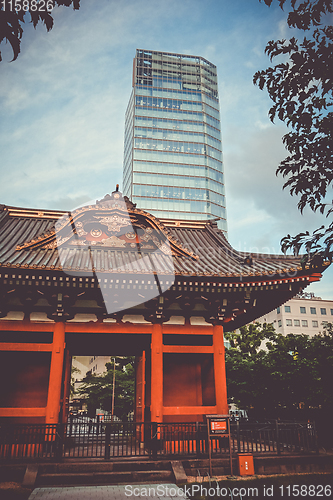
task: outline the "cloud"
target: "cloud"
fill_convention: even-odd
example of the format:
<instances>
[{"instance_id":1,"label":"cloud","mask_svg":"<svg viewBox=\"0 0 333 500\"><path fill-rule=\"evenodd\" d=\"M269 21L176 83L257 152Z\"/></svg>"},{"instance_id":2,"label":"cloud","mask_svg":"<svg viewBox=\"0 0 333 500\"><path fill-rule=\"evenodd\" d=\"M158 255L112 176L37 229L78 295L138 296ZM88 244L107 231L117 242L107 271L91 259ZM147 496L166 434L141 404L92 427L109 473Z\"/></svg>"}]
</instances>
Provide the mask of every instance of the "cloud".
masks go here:
<instances>
[{"instance_id":1,"label":"cloud","mask_svg":"<svg viewBox=\"0 0 333 500\"><path fill-rule=\"evenodd\" d=\"M52 205L56 211L58 209L63 211L65 206L67 211L73 210L79 206L84 206L89 203L90 199L88 196L83 194L83 195L70 196L62 198L55 199L55 197L52 201Z\"/></svg>"},{"instance_id":2,"label":"cloud","mask_svg":"<svg viewBox=\"0 0 333 500\"><path fill-rule=\"evenodd\" d=\"M287 131L282 125L272 125L265 128L253 126L252 133L244 134L242 129L233 128L228 130L227 137L227 145L224 152L229 235L230 241L249 240L258 246L269 246L273 248L279 248L279 240L288 233L295 234L304 230L313 230L325 221L323 217L307 209L302 216L297 208L298 198L290 196L288 190L282 190L283 179L275 175L276 168L287 153L282 143L282 135ZM243 234L241 239L239 235L240 229Z\"/></svg>"}]
</instances>

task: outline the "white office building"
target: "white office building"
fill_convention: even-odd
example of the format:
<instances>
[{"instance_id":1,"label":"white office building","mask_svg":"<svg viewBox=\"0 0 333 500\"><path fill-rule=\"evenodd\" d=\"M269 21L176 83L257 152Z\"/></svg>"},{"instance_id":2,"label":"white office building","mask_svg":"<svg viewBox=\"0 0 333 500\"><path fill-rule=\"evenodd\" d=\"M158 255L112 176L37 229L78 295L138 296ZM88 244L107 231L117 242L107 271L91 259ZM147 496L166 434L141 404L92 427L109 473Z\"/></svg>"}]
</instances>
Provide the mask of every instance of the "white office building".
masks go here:
<instances>
[{"instance_id":1,"label":"white office building","mask_svg":"<svg viewBox=\"0 0 333 500\"><path fill-rule=\"evenodd\" d=\"M296 296L276 309L256 320L260 323L273 323L276 331L285 335L290 334L304 334L312 336L322 331L325 324L333 322L333 300L324 300L311 294L305 294L302 296Z\"/></svg>"},{"instance_id":2,"label":"white office building","mask_svg":"<svg viewBox=\"0 0 333 500\"><path fill-rule=\"evenodd\" d=\"M89 359L89 364L88 362L89 369L93 375L97 375L98 376L103 375L107 372L106 363L111 363L112 359L111 356L90 356Z\"/></svg>"}]
</instances>

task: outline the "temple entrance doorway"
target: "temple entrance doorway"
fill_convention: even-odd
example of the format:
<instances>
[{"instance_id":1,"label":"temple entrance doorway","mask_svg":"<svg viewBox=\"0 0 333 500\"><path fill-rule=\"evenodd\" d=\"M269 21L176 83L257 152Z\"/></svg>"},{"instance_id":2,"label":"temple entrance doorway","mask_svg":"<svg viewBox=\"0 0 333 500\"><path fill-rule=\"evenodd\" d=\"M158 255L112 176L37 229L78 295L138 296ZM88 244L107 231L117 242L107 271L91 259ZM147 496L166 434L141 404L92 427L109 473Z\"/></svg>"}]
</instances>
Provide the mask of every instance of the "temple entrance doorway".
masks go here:
<instances>
[{"instance_id":1,"label":"temple entrance doorway","mask_svg":"<svg viewBox=\"0 0 333 500\"><path fill-rule=\"evenodd\" d=\"M91 418L99 414L101 419L117 421L133 420L137 422L142 422L150 418L146 409L146 380L151 375L145 371L150 370L149 358L147 364L147 355L150 349L150 335L142 335L99 333L88 334L82 333L68 333L66 337L66 348L65 363L67 357L75 367L74 359L80 362L80 373L76 370L70 370L74 379L78 379L79 383L78 387L84 387L82 383L89 387L88 396L92 392L93 396L85 407L86 411L77 411L78 407L73 406L69 412L68 403L64 398L65 407L61 421L66 421L68 413L85 415ZM64 385L69 383L69 378L64 370ZM99 391L98 382L103 386ZM64 386L64 393L69 391ZM109 363L107 369L105 363ZM93 381L96 376L96 383Z\"/></svg>"},{"instance_id":2,"label":"temple entrance doorway","mask_svg":"<svg viewBox=\"0 0 333 500\"><path fill-rule=\"evenodd\" d=\"M64 443L63 448L64 458L106 458L144 455L148 452L143 444L147 436L148 429L145 430L144 421L150 419L146 409L146 370L151 368L146 364L146 353L150 348L150 335L107 333L72 333L66 333L65 365L67 358L73 364L73 359L85 357L88 361L86 371L82 368L81 374L73 374L80 380L84 379L90 398L85 411L76 411L68 407L68 398L63 398L63 408L61 412L61 420L64 427ZM69 379L64 369L64 393L68 392ZM128 376L126 377L124 370L127 364ZM108 371L105 367L105 362L109 362Z\"/></svg>"}]
</instances>

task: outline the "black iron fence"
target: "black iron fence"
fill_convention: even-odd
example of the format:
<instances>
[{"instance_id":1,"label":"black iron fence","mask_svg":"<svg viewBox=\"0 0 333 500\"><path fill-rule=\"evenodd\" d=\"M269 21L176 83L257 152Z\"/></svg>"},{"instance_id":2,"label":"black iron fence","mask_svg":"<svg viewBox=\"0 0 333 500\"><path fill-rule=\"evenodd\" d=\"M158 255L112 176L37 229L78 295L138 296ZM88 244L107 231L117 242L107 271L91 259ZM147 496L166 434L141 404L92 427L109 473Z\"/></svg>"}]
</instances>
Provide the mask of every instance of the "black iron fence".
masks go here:
<instances>
[{"instance_id":1,"label":"black iron fence","mask_svg":"<svg viewBox=\"0 0 333 500\"><path fill-rule=\"evenodd\" d=\"M73 418L66 424L29 425L21 424L0 426L0 459L5 460L17 459L58 460L69 458L96 458L108 460L119 457L146 457L151 459L166 458L177 455L182 456L204 457L208 455L207 426L203 422L183 423L158 423L98 421L91 419ZM248 424L238 422L231 424L231 442L233 453L272 454L318 452L317 437L314 424L281 422ZM229 453L229 442L227 437L212 439L212 454L217 456Z\"/></svg>"},{"instance_id":2,"label":"black iron fence","mask_svg":"<svg viewBox=\"0 0 333 500\"><path fill-rule=\"evenodd\" d=\"M62 455L62 439L60 426L55 424L38 425L31 425L18 424L14 425L0 425L0 459L61 459Z\"/></svg>"},{"instance_id":3,"label":"black iron fence","mask_svg":"<svg viewBox=\"0 0 333 500\"><path fill-rule=\"evenodd\" d=\"M287 452L287 453L318 452L317 434L314 423L305 423L283 422L276 421L274 422L260 424L260 423L251 424L245 423L241 424L237 421L236 429L231 426L233 438L237 440L237 444L233 443L234 450L238 453L274 453L279 454Z\"/></svg>"}]
</instances>

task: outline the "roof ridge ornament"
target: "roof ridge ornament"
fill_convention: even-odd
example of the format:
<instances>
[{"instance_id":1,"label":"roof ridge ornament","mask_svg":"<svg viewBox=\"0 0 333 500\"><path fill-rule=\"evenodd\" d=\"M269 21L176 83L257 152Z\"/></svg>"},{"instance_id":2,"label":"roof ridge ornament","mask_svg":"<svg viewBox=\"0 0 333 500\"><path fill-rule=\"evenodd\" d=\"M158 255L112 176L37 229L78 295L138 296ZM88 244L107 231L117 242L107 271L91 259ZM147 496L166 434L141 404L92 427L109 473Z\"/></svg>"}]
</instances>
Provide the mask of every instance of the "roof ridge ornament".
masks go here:
<instances>
[{"instance_id":1,"label":"roof ridge ornament","mask_svg":"<svg viewBox=\"0 0 333 500\"><path fill-rule=\"evenodd\" d=\"M172 254L197 260L200 258L185 247L177 240L173 236L168 228L158 219L153 215L143 210L136 208L136 204L132 203L127 196L123 196L119 190L119 186L117 183L116 190L110 194L106 194L101 200L96 200L95 205L90 205L79 207L71 212L65 212L63 216L56 223L56 230L51 232L45 233L16 247L16 250L28 250L40 248L51 249L62 246L74 237L76 241L71 244L84 245L90 244L108 246L102 242L109 239L107 234L103 237L92 239L88 236L88 243L84 243L80 238L89 234L83 226L97 224L102 230L96 231L91 226L89 229L90 235L95 236L103 233L103 228L113 234L122 232L124 228L136 227L146 229L150 228L162 237L165 244L161 241L157 246L163 253ZM89 211L92 216L89 218ZM126 233L130 230L126 228Z\"/></svg>"}]
</instances>

